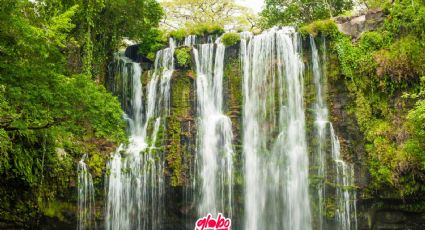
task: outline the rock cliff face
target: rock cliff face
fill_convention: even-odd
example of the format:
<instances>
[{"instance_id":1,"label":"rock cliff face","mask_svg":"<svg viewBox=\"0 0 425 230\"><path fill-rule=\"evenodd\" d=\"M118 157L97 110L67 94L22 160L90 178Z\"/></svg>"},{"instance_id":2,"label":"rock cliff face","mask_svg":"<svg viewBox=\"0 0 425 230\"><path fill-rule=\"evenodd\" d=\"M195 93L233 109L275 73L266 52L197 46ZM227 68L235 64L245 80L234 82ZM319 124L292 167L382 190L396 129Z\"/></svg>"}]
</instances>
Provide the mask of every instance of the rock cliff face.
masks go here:
<instances>
[{"instance_id":1,"label":"rock cliff face","mask_svg":"<svg viewBox=\"0 0 425 230\"><path fill-rule=\"evenodd\" d=\"M378 10L370 10L362 14L355 16L342 16L334 18L337 24L339 31L345 34L351 36L355 40L357 40L362 32L370 31L375 30L380 27L383 23L385 18L385 14L382 10L376 9Z\"/></svg>"}]
</instances>

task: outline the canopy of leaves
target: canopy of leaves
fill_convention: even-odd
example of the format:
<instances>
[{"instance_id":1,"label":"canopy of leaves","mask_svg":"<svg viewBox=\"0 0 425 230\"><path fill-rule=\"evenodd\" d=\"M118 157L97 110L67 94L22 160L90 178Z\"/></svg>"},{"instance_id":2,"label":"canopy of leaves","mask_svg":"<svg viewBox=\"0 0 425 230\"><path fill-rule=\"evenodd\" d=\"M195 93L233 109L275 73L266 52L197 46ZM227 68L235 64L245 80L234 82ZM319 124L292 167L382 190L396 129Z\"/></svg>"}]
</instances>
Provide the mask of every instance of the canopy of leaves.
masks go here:
<instances>
[{"instance_id":1,"label":"canopy of leaves","mask_svg":"<svg viewBox=\"0 0 425 230\"><path fill-rule=\"evenodd\" d=\"M125 142L125 124L122 118L123 112L117 99L105 90L104 86L100 84L107 72L107 66L112 57L112 53L119 47L124 36L141 42L145 53L157 48L157 44L162 42L160 33L157 27L163 11L155 0L40 0L36 1L18 0L14 1L0 0L0 185L0 221L22 225L18 227L36 228L47 201L53 201L73 192L76 162L86 153L97 156L104 161L118 143ZM105 165L105 161L91 165ZM105 169L91 169L97 172Z\"/></svg>"},{"instance_id":2,"label":"canopy of leaves","mask_svg":"<svg viewBox=\"0 0 425 230\"><path fill-rule=\"evenodd\" d=\"M190 28L191 26L199 24L211 24L218 25L227 29L235 30L239 29L246 30L256 28L257 17L250 9L236 4L234 0L166 0L161 3L165 11L165 16L162 22L163 26L168 29L176 29L184 27Z\"/></svg>"},{"instance_id":3,"label":"canopy of leaves","mask_svg":"<svg viewBox=\"0 0 425 230\"><path fill-rule=\"evenodd\" d=\"M265 28L271 27L275 25L298 25L311 22L315 20L326 19L340 14L346 10L349 10L352 6L352 0L326 0L322 1L312 0L297 0L293 1L289 0L265 0L265 7L261 14L261 26Z\"/></svg>"},{"instance_id":4,"label":"canopy of leaves","mask_svg":"<svg viewBox=\"0 0 425 230\"><path fill-rule=\"evenodd\" d=\"M161 47L163 42L162 34L157 27L163 15L162 9L158 2L154 0L135 0L133 1L121 0L40 0L34 4L34 12L40 12L34 20L44 24L52 18L56 17L74 6L79 6L72 20L76 26L72 29L68 35L68 42L66 46L65 52L72 56L68 57L68 70L72 73L80 73L82 69L87 73L92 74L98 80L103 81L105 76L107 65L111 60L112 54L121 44L122 38L126 37L141 43L140 52L145 55Z\"/></svg>"}]
</instances>

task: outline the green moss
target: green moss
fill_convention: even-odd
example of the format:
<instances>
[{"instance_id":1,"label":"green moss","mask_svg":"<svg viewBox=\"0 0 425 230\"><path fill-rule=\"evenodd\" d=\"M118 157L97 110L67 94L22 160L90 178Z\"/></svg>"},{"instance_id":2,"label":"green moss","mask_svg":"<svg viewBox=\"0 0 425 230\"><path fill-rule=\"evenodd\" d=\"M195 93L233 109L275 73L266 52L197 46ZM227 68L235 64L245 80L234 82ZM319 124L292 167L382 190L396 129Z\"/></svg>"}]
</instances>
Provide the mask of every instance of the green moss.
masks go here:
<instances>
[{"instance_id":1,"label":"green moss","mask_svg":"<svg viewBox=\"0 0 425 230\"><path fill-rule=\"evenodd\" d=\"M380 49L388 44L388 37L386 36L381 32L373 31L369 31L371 32L365 32L361 34L359 41L359 45L365 50L376 50Z\"/></svg>"},{"instance_id":2,"label":"green moss","mask_svg":"<svg viewBox=\"0 0 425 230\"><path fill-rule=\"evenodd\" d=\"M238 56L233 57L227 57L224 68L224 78L225 96L229 100L226 100L227 114L230 118L232 123L232 128L234 137L233 148L234 152L233 159L235 171L234 177L235 179L235 185L242 186L244 182L243 159L243 147L241 143L242 137L242 133L241 129L243 96L242 91L242 79L243 75L240 66L240 60Z\"/></svg>"},{"instance_id":3,"label":"green moss","mask_svg":"<svg viewBox=\"0 0 425 230\"><path fill-rule=\"evenodd\" d=\"M191 48L187 47L182 47L175 50L175 53L177 61L178 65L185 68L189 66L191 62Z\"/></svg>"},{"instance_id":4,"label":"green moss","mask_svg":"<svg viewBox=\"0 0 425 230\"><path fill-rule=\"evenodd\" d=\"M178 41L182 41L186 38L185 37L189 35L188 31L186 29L182 28L180 28L180 29L172 31L170 34L170 38L171 37Z\"/></svg>"},{"instance_id":5,"label":"green moss","mask_svg":"<svg viewBox=\"0 0 425 230\"><path fill-rule=\"evenodd\" d=\"M106 155L101 154L101 153L96 151L92 151L89 156L89 158L87 162L86 162L88 166L93 177L102 177L103 173L104 173L107 157Z\"/></svg>"},{"instance_id":6,"label":"green moss","mask_svg":"<svg viewBox=\"0 0 425 230\"><path fill-rule=\"evenodd\" d=\"M239 42L240 40L240 34L238 33L225 33L222 37L221 39L222 43L226 46L231 46Z\"/></svg>"},{"instance_id":7,"label":"green moss","mask_svg":"<svg viewBox=\"0 0 425 230\"><path fill-rule=\"evenodd\" d=\"M170 115L167 119L167 127L166 131L167 139L166 154L165 158L167 163L167 174L170 178L171 186L181 186L185 184L187 179L186 177L189 166L185 160L189 154L186 150L184 140L185 133L183 127L184 122L191 119L191 78L184 73L176 71L172 79L171 86L171 108Z\"/></svg>"},{"instance_id":8,"label":"green moss","mask_svg":"<svg viewBox=\"0 0 425 230\"><path fill-rule=\"evenodd\" d=\"M180 123L177 119L168 119L168 132L171 133L170 138L171 143L169 143L169 147L167 150L167 154L166 158L169 168L171 176L171 186L178 186L183 184L182 177L182 165L181 148L180 137L179 133L181 132L181 128Z\"/></svg>"},{"instance_id":9,"label":"green moss","mask_svg":"<svg viewBox=\"0 0 425 230\"><path fill-rule=\"evenodd\" d=\"M147 58L152 61L156 61L155 60L156 53L154 52L150 52L146 55L146 59Z\"/></svg>"},{"instance_id":10,"label":"green moss","mask_svg":"<svg viewBox=\"0 0 425 230\"><path fill-rule=\"evenodd\" d=\"M218 24L204 23L199 23L195 24L189 24L182 28L180 28L169 33L168 37L172 37L173 38L177 41L182 41L189 35L195 35L201 37L208 35L220 35L224 33L224 28L223 26Z\"/></svg>"},{"instance_id":11,"label":"green moss","mask_svg":"<svg viewBox=\"0 0 425 230\"><path fill-rule=\"evenodd\" d=\"M224 33L224 29L223 26L217 24L205 23L198 23L200 24L189 25L188 28L189 34L193 34L199 36L201 36L209 34L211 35L216 34L216 35Z\"/></svg>"},{"instance_id":12,"label":"green moss","mask_svg":"<svg viewBox=\"0 0 425 230\"><path fill-rule=\"evenodd\" d=\"M412 8L406 1L396 2L390 10L390 15L386 22L386 26L378 31L363 33L357 43L352 43L351 38L327 28L323 22L313 23L301 29L304 34L320 35L324 30L330 39L330 51L328 55L333 62L337 63L337 67L328 68L330 79L339 79L339 75L343 76L352 101L348 109L350 113L355 115L356 120L361 132L365 138L366 162L372 179L369 184L364 195L368 195L394 198L418 196L425 193L424 180L420 178L424 171L423 165L424 139L416 135L416 131L424 129L421 122L406 122L413 117L419 118L423 112L420 108L415 115L407 116L408 112L412 107L414 100L409 100L400 95L418 92L418 84L419 76L424 75L425 51L425 45L419 37L422 32L415 28L413 18L421 18L417 14L420 10ZM417 8L425 9L424 4L416 4ZM328 66L336 65L331 62Z\"/></svg>"},{"instance_id":13,"label":"green moss","mask_svg":"<svg viewBox=\"0 0 425 230\"><path fill-rule=\"evenodd\" d=\"M323 35L328 37L332 37L338 34L338 29L334 21L330 19L326 19L328 20L321 20L315 21L307 25L303 26L299 29L299 32L304 36L311 35L315 37L319 35Z\"/></svg>"},{"instance_id":14,"label":"green moss","mask_svg":"<svg viewBox=\"0 0 425 230\"><path fill-rule=\"evenodd\" d=\"M62 222L70 221L65 216L65 213L76 212L76 208L75 205L65 202L63 202L55 200L56 201L51 201L45 206L41 209L43 214L51 218L54 218Z\"/></svg>"},{"instance_id":15,"label":"green moss","mask_svg":"<svg viewBox=\"0 0 425 230\"><path fill-rule=\"evenodd\" d=\"M400 82L406 81L415 82L418 80L418 75L425 75L425 43L417 39L417 37L411 36L407 36L393 43L387 48L382 49L376 52L374 56L375 59L378 64L377 74L381 77L389 77L393 80Z\"/></svg>"},{"instance_id":16,"label":"green moss","mask_svg":"<svg viewBox=\"0 0 425 230\"><path fill-rule=\"evenodd\" d=\"M158 131L156 135L156 140L154 144L153 141L153 134L155 126L156 118L151 118L148 122L147 130L148 138L147 140L148 146L152 146L155 148L153 149L148 150L154 153L154 156L156 152L157 153L161 152L163 149L163 144L165 132L165 118L161 118L160 120L160 124L158 128Z\"/></svg>"}]
</instances>

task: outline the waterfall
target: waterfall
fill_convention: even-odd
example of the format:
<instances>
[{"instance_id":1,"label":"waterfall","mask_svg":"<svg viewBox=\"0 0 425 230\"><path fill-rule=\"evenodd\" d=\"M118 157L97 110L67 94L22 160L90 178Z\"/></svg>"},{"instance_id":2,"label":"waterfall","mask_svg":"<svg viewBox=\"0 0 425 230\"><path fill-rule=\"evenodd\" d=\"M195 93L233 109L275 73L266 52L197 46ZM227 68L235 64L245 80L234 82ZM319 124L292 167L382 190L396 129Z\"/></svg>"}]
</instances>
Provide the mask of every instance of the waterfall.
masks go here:
<instances>
[{"instance_id":1,"label":"waterfall","mask_svg":"<svg viewBox=\"0 0 425 230\"><path fill-rule=\"evenodd\" d=\"M78 179L78 219L77 230L96 229L95 214L95 208L94 189L92 177L89 171L87 166L84 161L88 158L86 153L78 163L77 169Z\"/></svg>"},{"instance_id":2,"label":"waterfall","mask_svg":"<svg viewBox=\"0 0 425 230\"><path fill-rule=\"evenodd\" d=\"M324 201L326 197L325 179L326 175L326 140L327 142L326 130L329 122L328 119L328 111L327 106L324 101L323 91L322 76L322 71L320 67L320 62L318 52L313 38L310 35L310 45L312 53L312 62L313 80L315 88L316 94L316 98L314 106L315 116L315 123L314 123L316 131L317 145L314 160L317 166L317 170L316 175L320 180L317 185L318 208L319 224L319 228L323 229L324 222L323 217L325 212L324 207Z\"/></svg>"},{"instance_id":3,"label":"waterfall","mask_svg":"<svg viewBox=\"0 0 425 230\"><path fill-rule=\"evenodd\" d=\"M182 45L190 47L195 45L196 43L196 35L189 35L185 37L184 44Z\"/></svg>"},{"instance_id":4,"label":"waterfall","mask_svg":"<svg viewBox=\"0 0 425 230\"><path fill-rule=\"evenodd\" d=\"M349 191L349 187L354 185L354 169L353 165L346 163L342 158L340 154L340 144L338 138L335 133L332 123L328 119L328 111L326 102L323 95L325 91L324 86L326 83L325 75L321 68L318 52L314 39L310 36L310 45L312 53L313 79L316 93L315 108L315 124L318 143L315 157L315 161L318 166L317 175L321 180L318 184L317 189L319 213L319 219L320 229L323 229L323 220L326 195L325 179L327 179L326 142L327 142L326 129L330 129L331 151L332 164L330 170L335 170L335 177L333 182L336 186L335 190L336 221L338 229L346 230L357 229L356 202L356 191Z\"/></svg>"},{"instance_id":5,"label":"waterfall","mask_svg":"<svg viewBox=\"0 0 425 230\"><path fill-rule=\"evenodd\" d=\"M185 214L181 222L188 221L183 225L192 226L196 221L193 216L204 217L210 212L214 218L220 212L227 218L234 218L239 225L231 228L251 230L271 229L304 230L333 228L347 230L357 229L356 194L354 188L354 167L341 156L339 139L330 121L326 98L327 91L325 70L321 63L321 58L313 37L309 42L311 49L311 68L304 69L301 38L293 27L273 28L255 36L249 32L241 32L240 51L242 109L241 124L241 152L234 146L232 124L227 111L228 85L235 84L224 73L226 49L219 37L214 43L210 35L206 44L196 44L196 37L192 35L185 38L181 45L191 47L196 75L190 70L183 70L196 81L196 137L190 136L196 144L196 151L182 154L190 157L190 161L181 161L188 170L186 177L192 182L183 188L169 188L173 191L183 191L180 212ZM125 112L124 118L128 123L129 142L119 146L111 156L107 166L105 189L106 194L105 229L162 229L167 218L165 211L165 177L164 173L166 156L163 150L166 121L174 114L170 111L172 86L171 81L174 71L174 52L177 44L170 38L169 47L157 52L153 70L143 74L140 65L122 56L117 56L113 65L114 73L114 85L110 88L118 97ZM304 97L304 73L312 74L314 125L314 142L307 141L306 112ZM328 211L335 211L335 220L325 219ZM317 186L309 180L309 172L318 179ZM244 166L240 168L233 161L240 156ZM192 146L181 151L191 151Z\"/></svg>"},{"instance_id":6,"label":"waterfall","mask_svg":"<svg viewBox=\"0 0 425 230\"><path fill-rule=\"evenodd\" d=\"M334 162L334 167L336 171L336 177L335 181L336 187L336 192L335 196L336 204L336 215L335 215L338 226L339 229L348 230L357 229L357 221L356 194L355 190L349 191L350 187L354 185L354 168L352 164L348 164L341 158L340 153L340 146L338 138L335 133L332 125L330 122L330 128L332 147L332 158Z\"/></svg>"},{"instance_id":7,"label":"waterfall","mask_svg":"<svg viewBox=\"0 0 425 230\"><path fill-rule=\"evenodd\" d=\"M245 157L245 229L283 229L306 230L311 229L311 217L308 190L308 162L303 95L303 71L304 67L300 55L300 38L293 28L286 27L281 29L274 28L255 36L242 35L241 48L241 57L243 65L243 93L244 97L243 120L243 153Z\"/></svg>"},{"instance_id":8,"label":"waterfall","mask_svg":"<svg viewBox=\"0 0 425 230\"><path fill-rule=\"evenodd\" d=\"M223 113L223 65L225 48L218 38L216 44L210 43L199 45L199 50L194 48L194 52L197 76L196 80L198 121L197 148L197 161L198 175L201 181L200 188L201 197L198 211L200 216L205 216L209 213L215 215L219 212L224 213L226 217L231 217L232 213L233 187L233 171L232 126L230 118Z\"/></svg>"},{"instance_id":9,"label":"waterfall","mask_svg":"<svg viewBox=\"0 0 425 230\"><path fill-rule=\"evenodd\" d=\"M143 92L141 80L141 66L124 57L118 57L116 61L116 76L120 76L122 80L116 79L114 90L121 98L121 102L126 113L124 116L129 125L129 144L120 146L113 154L107 166L108 173L106 177L106 203L105 228L114 230L125 229L160 229L163 220L164 192L163 157L161 153L156 150L157 137L161 123L161 116L168 114L170 97L170 82L174 68L174 53L175 43L171 38L169 48L158 51L155 62L155 69L147 85L147 94L145 102L143 102ZM153 131L148 130L153 124Z\"/></svg>"}]
</instances>

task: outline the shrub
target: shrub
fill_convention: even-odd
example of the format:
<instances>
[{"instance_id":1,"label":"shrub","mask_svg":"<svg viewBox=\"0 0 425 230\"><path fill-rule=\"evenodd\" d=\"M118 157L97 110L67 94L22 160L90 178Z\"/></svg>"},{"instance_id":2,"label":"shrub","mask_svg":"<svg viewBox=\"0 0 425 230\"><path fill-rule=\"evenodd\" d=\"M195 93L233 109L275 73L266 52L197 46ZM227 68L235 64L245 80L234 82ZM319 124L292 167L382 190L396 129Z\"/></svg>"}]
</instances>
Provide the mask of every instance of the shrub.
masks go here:
<instances>
[{"instance_id":1,"label":"shrub","mask_svg":"<svg viewBox=\"0 0 425 230\"><path fill-rule=\"evenodd\" d=\"M175 50L175 54L177 59L177 63L181 66L184 67L188 67L190 63L191 59L191 52L190 54L191 48L187 47L182 47L180 48Z\"/></svg>"},{"instance_id":2,"label":"shrub","mask_svg":"<svg viewBox=\"0 0 425 230\"><path fill-rule=\"evenodd\" d=\"M240 40L240 34L238 33L227 33L223 35L221 39L222 43L226 46L231 46L239 42Z\"/></svg>"},{"instance_id":3,"label":"shrub","mask_svg":"<svg viewBox=\"0 0 425 230\"><path fill-rule=\"evenodd\" d=\"M418 75L425 74L425 66L421 63L425 63L425 45L412 36L408 36L399 40L391 45L388 49L383 49L376 52L374 56L375 60L378 64L377 75L382 77L382 76L386 75L390 76L393 80L401 81L402 80L407 80L414 81L418 80Z\"/></svg>"},{"instance_id":4,"label":"shrub","mask_svg":"<svg viewBox=\"0 0 425 230\"><path fill-rule=\"evenodd\" d=\"M214 25L210 25L208 28L208 33L211 34L223 34L225 32L223 26L221 26L216 24Z\"/></svg>"},{"instance_id":5,"label":"shrub","mask_svg":"<svg viewBox=\"0 0 425 230\"><path fill-rule=\"evenodd\" d=\"M173 31L170 33L170 37L174 38L175 40L180 41L184 40L187 35L188 35L188 31L186 29L180 28L180 29Z\"/></svg>"},{"instance_id":6,"label":"shrub","mask_svg":"<svg viewBox=\"0 0 425 230\"><path fill-rule=\"evenodd\" d=\"M220 34L224 33L224 28L221 26L217 24L213 24L201 23L200 24L190 25L186 26L191 29L188 29L188 34L193 34L199 36L203 36L207 34Z\"/></svg>"},{"instance_id":7,"label":"shrub","mask_svg":"<svg viewBox=\"0 0 425 230\"><path fill-rule=\"evenodd\" d=\"M385 28L396 36L401 36L409 34L413 34L419 37L425 36L425 27L422 25L425 20L425 6L423 1L419 0L399 0L390 6L390 14L388 18L385 23Z\"/></svg>"},{"instance_id":8,"label":"shrub","mask_svg":"<svg viewBox=\"0 0 425 230\"><path fill-rule=\"evenodd\" d=\"M186 36L191 35L201 36L210 35L219 35L224 33L224 28L221 26L217 24L198 23L200 24L192 24L186 25L186 27L175 30L169 33L169 37L173 38L177 41L182 41L184 40Z\"/></svg>"},{"instance_id":9,"label":"shrub","mask_svg":"<svg viewBox=\"0 0 425 230\"><path fill-rule=\"evenodd\" d=\"M377 32L373 31L375 32L366 32L362 33L359 42L360 46L366 51L374 50L378 50L385 46L388 42L386 38L384 36L382 32Z\"/></svg>"},{"instance_id":10,"label":"shrub","mask_svg":"<svg viewBox=\"0 0 425 230\"><path fill-rule=\"evenodd\" d=\"M321 20L315 21L307 25L301 27L299 30L302 35L309 35L309 34L315 37L318 35L324 35L329 37L333 37L334 36L338 33L338 29L334 21L330 19L326 19L328 20Z\"/></svg>"}]
</instances>

